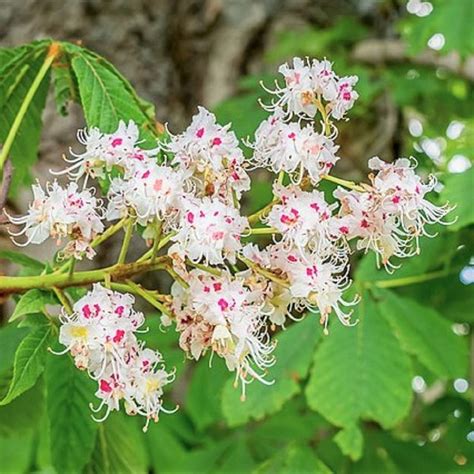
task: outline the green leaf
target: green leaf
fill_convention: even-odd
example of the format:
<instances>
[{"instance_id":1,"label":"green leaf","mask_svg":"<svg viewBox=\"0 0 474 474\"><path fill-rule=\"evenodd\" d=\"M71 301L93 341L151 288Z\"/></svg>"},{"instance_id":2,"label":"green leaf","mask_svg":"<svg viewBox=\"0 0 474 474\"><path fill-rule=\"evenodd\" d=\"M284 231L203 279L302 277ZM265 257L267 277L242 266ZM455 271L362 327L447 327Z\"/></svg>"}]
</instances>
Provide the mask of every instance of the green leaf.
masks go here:
<instances>
[{"instance_id":1,"label":"green leaf","mask_svg":"<svg viewBox=\"0 0 474 474\"><path fill-rule=\"evenodd\" d=\"M468 368L468 352L465 340L454 334L451 328L451 323L438 314L435 310L419 304L413 300L399 296L393 292L387 290L383 291L377 290L379 312L386 318L405 349L417 357L423 365L440 377L454 378L466 376Z\"/></svg>"},{"instance_id":2,"label":"green leaf","mask_svg":"<svg viewBox=\"0 0 474 474\"><path fill-rule=\"evenodd\" d=\"M35 289L33 289L28 291L22 296L18 302L12 315L9 320L11 322L25 315L37 313L42 313L46 305L57 305L59 303L54 293Z\"/></svg>"},{"instance_id":3,"label":"green leaf","mask_svg":"<svg viewBox=\"0 0 474 474\"><path fill-rule=\"evenodd\" d=\"M135 121L141 130L141 136L145 141L145 145L155 146L157 134L154 121L141 109L142 103L137 100L137 96L131 92L131 86L108 65L105 61L81 48L73 48L72 65L78 85L82 105L88 127L97 127L104 132L112 132L116 130L120 120L126 121L131 120Z\"/></svg>"},{"instance_id":4,"label":"green leaf","mask_svg":"<svg viewBox=\"0 0 474 474\"><path fill-rule=\"evenodd\" d=\"M43 270L45 266L43 263L24 254L16 251L0 250L0 260L7 260L13 263L26 267L37 270Z\"/></svg>"},{"instance_id":5,"label":"green leaf","mask_svg":"<svg viewBox=\"0 0 474 474\"><path fill-rule=\"evenodd\" d=\"M363 437L361 432L358 426L354 425L350 425L338 432L334 439L336 443L340 448L344 455L349 456L352 460L356 461L361 458L363 449Z\"/></svg>"},{"instance_id":6,"label":"green leaf","mask_svg":"<svg viewBox=\"0 0 474 474\"><path fill-rule=\"evenodd\" d=\"M331 324L330 333L319 346L315 354L314 363L306 392L309 406L320 413L336 426L349 427L357 423L358 419L368 419L377 421L385 428L391 428L408 413L412 398L411 382L412 378L412 369L409 357L402 349L399 342L392 332L390 327L377 311L377 307L368 294L364 293L361 301L356 308L353 318L359 320L356 326L350 327L343 326L336 320Z\"/></svg>"},{"instance_id":7,"label":"green leaf","mask_svg":"<svg viewBox=\"0 0 474 474\"><path fill-rule=\"evenodd\" d=\"M0 143L4 143L10 129L25 97L45 59L48 42L38 42L24 47L24 52L14 58L0 75ZM49 74L47 74L41 83L29 106L28 110L19 128L11 148L10 155L15 171L13 175L12 189L16 189L18 184L28 182L30 170L38 155L38 148L42 126L42 113L44 109L49 85Z\"/></svg>"},{"instance_id":8,"label":"green leaf","mask_svg":"<svg viewBox=\"0 0 474 474\"><path fill-rule=\"evenodd\" d=\"M53 76L54 92L57 112L65 117L68 113L68 107L70 102L79 102L79 92L75 77L72 70L72 66L70 60L70 56L67 51L63 51L57 60L53 65L52 70Z\"/></svg>"},{"instance_id":9,"label":"green leaf","mask_svg":"<svg viewBox=\"0 0 474 474\"><path fill-rule=\"evenodd\" d=\"M289 439L299 444L303 444L309 442L315 438L315 434L320 432L325 433L329 432L333 429L329 423L320 415L311 410L306 406L306 402L302 394L297 396L285 404L282 410L262 422L255 425L247 433L248 439L253 452L258 453L259 459L266 459L272 457L274 453L287 445Z\"/></svg>"},{"instance_id":10,"label":"green leaf","mask_svg":"<svg viewBox=\"0 0 474 474\"><path fill-rule=\"evenodd\" d=\"M44 387L41 378L34 387L21 394L6 406L0 406L0 436L11 436L18 433L24 433L33 429L38 425L44 412Z\"/></svg>"},{"instance_id":11,"label":"green leaf","mask_svg":"<svg viewBox=\"0 0 474 474\"><path fill-rule=\"evenodd\" d=\"M447 228L453 232L473 223L474 223L474 206L470 197L474 188L474 167L470 167L466 172L448 175L445 182L445 187L441 194L441 199L445 202L449 202L450 205L455 205L456 207L451 213L452 217L457 216L457 220Z\"/></svg>"},{"instance_id":12,"label":"green leaf","mask_svg":"<svg viewBox=\"0 0 474 474\"><path fill-rule=\"evenodd\" d=\"M203 430L210 425L221 419L222 413L220 401L223 387L225 382L231 377L223 361L215 357L212 363L212 367L209 367L209 361L206 359L199 362L195 369L187 391L186 408L194 424L198 430ZM207 407L203 411L203 406Z\"/></svg>"},{"instance_id":13,"label":"green leaf","mask_svg":"<svg viewBox=\"0 0 474 474\"><path fill-rule=\"evenodd\" d=\"M18 328L11 324L0 328L0 375L1 375L13 368L15 354L19 344L28 332L27 328Z\"/></svg>"},{"instance_id":14,"label":"green leaf","mask_svg":"<svg viewBox=\"0 0 474 474\"><path fill-rule=\"evenodd\" d=\"M147 459L141 432L136 423L137 419L128 417L122 413L114 413L109 416L105 422L99 424L98 429L96 445L90 463L86 468L86 472L98 474L138 474L147 472Z\"/></svg>"},{"instance_id":15,"label":"green leaf","mask_svg":"<svg viewBox=\"0 0 474 474\"><path fill-rule=\"evenodd\" d=\"M53 332L53 328L47 321L44 324L34 327L19 345L15 354L13 377L7 393L4 398L0 401L0 405L6 405L34 385L36 381L43 371L48 347L51 342Z\"/></svg>"},{"instance_id":16,"label":"green leaf","mask_svg":"<svg viewBox=\"0 0 474 474\"><path fill-rule=\"evenodd\" d=\"M293 473L310 474L328 474L332 472L323 462L318 459L311 449L303 445L290 444L287 448L276 453L275 456L263 463L254 470L253 474Z\"/></svg>"},{"instance_id":17,"label":"green leaf","mask_svg":"<svg viewBox=\"0 0 474 474\"><path fill-rule=\"evenodd\" d=\"M80 472L90 459L94 447L98 424L92 420L89 405L93 398L96 385L93 380L74 366L70 357L50 355L48 358L45 372L46 390L46 400L49 423L51 454L51 460L58 473L64 472L69 473Z\"/></svg>"},{"instance_id":18,"label":"green leaf","mask_svg":"<svg viewBox=\"0 0 474 474\"><path fill-rule=\"evenodd\" d=\"M180 460L184 459L187 453L185 448L167 427L161 422L150 426L146 436L146 442L149 449L152 466L155 472L165 473L178 472L182 472L178 465Z\"/></svg>"},{"instance_id":19,"label":"green leaf","mask_svg":"<svg viewBox=\"0 0 474 474\"><path fill-rule=\"evenodd\" d=\"M222 396L222 409L229 426L236 426L244 423L251 419L259 420L270 414L277 412L282 409L285 402L291 398L301 390L300 381L305 378L308 372L314 348L321 335L321 330L314 316L308 315L304 320L292 325L286 330L279 333L277 346L274 352L276 359L276 364L270 369L266 379L275 381L273 385L267 386L255 380L247 389L247 397L244 402L240 401L240 389L233 386L233 378L227 381Z\"/></svg>"},{"instance_id":20,"label":"green leaf","mask_svg":"<svg viewBox=\"0 0 474 474\"><path fill-rule=\"evenodd\" d=\"M1 472L5 474L18 474L31 472L31 462L34 451L34 434L33 430L28 432L6 437L0 437L0 460Z\"/></svg>"}]
</instances>

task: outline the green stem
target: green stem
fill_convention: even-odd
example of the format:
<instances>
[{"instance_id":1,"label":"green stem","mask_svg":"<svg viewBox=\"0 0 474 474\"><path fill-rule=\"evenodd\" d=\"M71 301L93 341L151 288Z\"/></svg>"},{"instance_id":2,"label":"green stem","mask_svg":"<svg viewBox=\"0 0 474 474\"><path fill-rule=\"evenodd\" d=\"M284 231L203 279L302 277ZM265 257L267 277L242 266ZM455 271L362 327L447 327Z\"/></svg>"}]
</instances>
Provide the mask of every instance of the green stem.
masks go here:
<instances>
[{"instance_id":1,"label":"green stem","mask_svg":"<svg viewBox=\"0 0 474 474\"><path fill-rule=\"evenodd\" d=\"M250 228L245 236L250 235L256 235L275 234L279 233L281 232L272 227L262 227L260 228Z\"/></svg>"},{"instance_id":2,"label":"green stem","mask_svg":"<svg viewBox=\"0 0 474 474\"><path fill-rule=\"evenodd\" d=\"M60 51L60 44L55 42L50 45L46 58L26 94L5 140L3 148L0 154L0 171L2 171L5 162L9 154L14 141L28 109L36 93L53 62L59 53Z\"/></svg>"},{"instance_id":3,"label":"green stem","mask_svg":"<svg viewBox=\"0 0 474 474\"><path fill-rule=\"evenodd\" d=\"M172 312L163 304L154 298L154 296L146 289L137 284L130 280L126 280L126 284L132 289L133 289L135 293L139 295L154 307L161 311L163 313L167 315L171 318L173 318Z\"/></svg>"},{"instance_id":4,"label":"green stem","mask_svg":"<svg viewBox=\"0 0 474 474\"><path fill-rule=\"evenodd\" d=\"M161 239L158 245L156 250L157 252L167 245L172 238L176 235L176 232L172 232L168 234L162 239ZM137 261L137 262L141 262L146 260L150 258L153 254L153 249L150 249L140 257Z\"/></svg>"},{"instance_id":5,"label":"green stem","mask_svg":"<svg viewBox=\"0 0 474 474\"><path fill-rule=\"evenodd\" d=\"M216 276L221 276L222 272L219 268L215 268L202 264L193 262L188 259L187 258L186 263L186 264L193 267L201 270Z\"/></svg>"},{"instance_id":6,"label":"green stem","mask_svg":"<svg viewBox=\"0 0 474 474\"><path fill-rule=\"evenodd\" d=\"M98 246L102 243L107 240L114 235L126 224L128 218L124 218L120 220L120 221L106 229L105 232L100 235L94 239L91 243L91 247L94 248Z\"/></svg>"},{"instance_id":7,"label":"green stem","mask_svg":"<svg viewBox=\"0 0 474 474\"><path fill-rule=\"evenodd\" d=\"M76 260L73 256L70 261L70 263L68 273L69 277L72 277L75 268Z\"/></svg>"},{"instance_id":8,"label":"green stem","mask_svg":"<svg viewBox=\"0 0 474 474\"><path fill-rule=\"evenodd\" d=\"M52 289L56 296L67 312L70 316L73 312L73 309L67 297L62 290L54 286Z\"/></svg>"},{"instance_id":9,"label":"green stem","mask_svg":"<svg viewBox=\"0 0 474 474\"><path fill-rule=\"evenodd\" d=\"M255 213L247 217L250 224L254 224L260 221L261 217L262 217L273 208L273 206L279 203L279 199L275 200L274 200L261 209Z\"/></svg>"},{"instance_id":10,"label":"green stem","mask_svg":"<svg viewBox=\"0 0 474 474\"><path fill-rule=\"evenodd\" d=\"M117 264L123 264L125 261L128 250L133 233L134 223L132 219L130 219L126 225L125 234L124 238L120 252L117 262Z\"/></svg>"},{"instance_id":11,"label":"green stem","mask_svg":"<svg viewBox=\"0 0 474 474\"><path fill-rule=\"evenodd\" d=\"M285 173L282 169L282 171L280 171L277 178L277 182L279 185L283 185L284 180L285 176Z\"/></svg>"},{"instance_id":12,"label":"green stem","mask_svg":"<svg viewBox=\"0 0 474 474\"><path fill-rule=\"evenodd\" d=\"M187 289L188 287L189 289L189 284L173 269L171 265L165 265L164 268L170 275L171 276L183 287Z\"/></svg>"},{"instance_id":13,"label":"green stem","mask_svg":"<svg viewBox=\"0 0 474 474\"><path fill-rule=\"evenodd\" d=\"M158 258L153 262L149 261L124 264L117 264L105 268L87 271L75 272L71 277L67 274L63 274L53 273L44 275L30 276L0 276L0 294L21 293L34 288L40 289L63 288L74 286L82 286L97 282L101 282L108 278L112 281L118 281L130 278L135 275L160 269L165 269L167 257L163 256Z\"/></svg>"},{"instance_id":14,"label":"green stem","mask_svg":"<svg viewBox=\"0 0 474 474\"><path fill-rule=\"evenodd\" d=\"M126 222L126 217L120 221L106 229L104 233L95 238L91 243L91 247L94 248L96 247L114 235L123 227ZM56 269L54 273L61 273L69 269L73 259L71 259L65 263L57 269Z\"/></svg>"},{"instance_id":15,"label":"green stem","mask_svg":"<svg viewBox=\"0 0 474 474\"><path fill-rule=\"evenodd\" d=\"M352 181L350 181L335 177L331 175L323 175L322 178L328 181L330 181L348 188L357 191L361 192L365 192L366 190L363 186L359 185Z\"/></svg>"},{"instance_id":16,"label":"green stem","mask_svg":"<svg viewBox=\"0 0 474 474\"><path fill-rule=\"evenodd\" d=\"M282 286L288 289L289 285L289 282L279 277L272 272L261 267L247 258L240 256L237 257L250 268L256 272Z\"/></svg>"},{"instance_id":17,"label":"green stem","mask_svg":"<svg viewBox=\"0 0 474 474\"><path fill-rule=\"evenodd\" d=\"M369 285L379 288L393 288L411 285L425 282L440 278L454 274L459 271L451 271L441 270L425 274L395 279L374 281L369 283Z\"/></svg>"},{"instance_id":18,"label":"green stem","mask_svg":"<svg viewBox=\"0 0 474 474\"><path fill-rule=\"evenodd\" d=\"M152 257L151 255L152 260L154 260L158 254L160 241L162 230L162 225L163 225L162 221L158 221L156 225L156 231L152 249Z\"/></svg>"}]
</instances>

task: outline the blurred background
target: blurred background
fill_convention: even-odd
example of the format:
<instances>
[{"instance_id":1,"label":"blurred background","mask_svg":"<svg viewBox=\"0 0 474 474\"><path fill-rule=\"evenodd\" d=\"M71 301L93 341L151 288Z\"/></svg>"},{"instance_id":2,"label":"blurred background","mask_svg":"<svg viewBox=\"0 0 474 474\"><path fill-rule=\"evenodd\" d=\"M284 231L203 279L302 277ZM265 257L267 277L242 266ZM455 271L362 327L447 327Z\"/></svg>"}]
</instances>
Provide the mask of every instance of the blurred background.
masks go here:
<instances>
[{"instance_id":1,"label":"blurred background","mask_svg":"<svg viewBox=\"0 0 474 474\"><path fill-rule=\"evenodd\" d=\"M221 407L221 392L229 389L224 368L216 361L211 373L207 360L197 365L185 364L173 332L161 335L157 343L153 335L158 333L157 318L150 317L149 345L158 345L171 365L178 365L180 375L172 396L184 407L172 420L165 418L141 441L130 438L120 446L130 445L142 459L147 445L156 472L279 472L328 472L312 458L315 454L335 472L396 473L474 472L474 430L472 414L474 291L473 233L472 229L474 201L474 185L471 167L474 145L474 0L214 0L72 0L65 2L58 0L0 0L0 47L13 46L46 37L77 42L106 57L128 78L141 96L156 105L157 120L168 123L172 133L185 129L199 104L213 110L221 123L231 122L239 138L250 137L266 114L256 103L267 98L258 81L272 85L278 65L298 55L332 60L337 75L358 74L359 99L348 115L351 121L340 123L340 157L334 174L351 180L366 180L368 159L376 154L388 162L400 156L414 156L419 161L421 174L435 173L444 182L452 183L447 192L440 183L441 199L459 203L460 221L437 240L422 242L422 256L413 260L398 276L454 267L454 275L399 290L399 295L429 306L441 316L451 334L463 339L463 351L457 353L440 331L427 329L415 343L431 348L430 357L444 357L445 369L438 371L428 356L428 369L416 360L410 382L414 399L408 416L389 433L374 422L363 422L364 456L353 463L333 440L336 427L308 407L298 383L288 382L288 396L275 396L274 405L262 390L255 417L249 408L232 410L232 396L227 398L227 406ZM58 115L51 93L45 113L39 156L31 175L43 182L49 178L48 170L57 167L61 155L74 143L75 131L85 125L80 107L71 103L66 116ZM271 200L271 182L265 172L254 174L253 190L244 196L246 214L257 209ZM12 212L24 212L31 197L30 189L20 187L8 204ZM382 278L369 257L359 265L358 278L369 281ZM52 472L40 444L33 466L42 472ZM305 380L310 364L299 361L290 378ZM0 248L12 247L5 231L0 230ZM116 249L110 248L99 257L105 260L115 257ZM167 281L146 279L146 285L165 286ZM38 256L54 250L43 247L30 250ZM288 338L290 346L312 341ZM133 249L139 254L144 248L140 238ZM326 182L321 188L332 192L333 186ZM301 455L311 462L299 465ZM418 307L411 308L411 315L418 315ZM358 432L353 434L355 444L359 443ZM1 271L9 273L6 262Z\"/></svg>"}]
</instances>

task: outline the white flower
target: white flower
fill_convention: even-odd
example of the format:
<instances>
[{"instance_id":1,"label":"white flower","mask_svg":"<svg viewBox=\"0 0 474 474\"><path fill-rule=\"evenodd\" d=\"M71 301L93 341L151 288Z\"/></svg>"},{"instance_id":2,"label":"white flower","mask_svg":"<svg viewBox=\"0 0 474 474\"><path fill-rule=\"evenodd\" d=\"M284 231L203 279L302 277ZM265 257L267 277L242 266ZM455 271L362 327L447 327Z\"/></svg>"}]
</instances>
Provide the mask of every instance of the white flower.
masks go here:
<instances>
[{"instance_id":1,"label":"white flower","mask_svg":"<svg viewBox=\"0 0 474 474\"><path fill-rule=\"evenodd\" d=\"M174 154L173 163L184 172L185 177L190 179L199 196L219 196L225 199L229 199L229 193L232 189L240 198L241 193L250 188L250 180L244 168L244 157L239 145L238 139L230 129L230 124L222 126L217 123L215 115L200 106L197 113L193 118L190 126L182 133L171 137L170 143L162 144L163 149Z\"/></svg>"},{"instance_id":2,"label":"white flower","mask_svg":"<svg viewBox=\"0 0 474 474\"><path fill-rule=\"evenodd\" d=\"M62 323L59 335L59 342L67 348L58 354L70 352L78 368L87 369L90 376L99 383L96 395L101 401L98 407L92 410L98 414L105 406L105 414L95 421L104 421L111 411L119 410L122 400L128 414L140 414L147 418L144 430L146 430L150 420L158 421L159 411L170 412L162 407L163 387L174 380L174 373L165 372L161 353L143 347L136 338L135 334L144 323L144 315L133 309L134 297L129 294L124 294L104 288L99 284L95 284L92 290L74 304L71 316L63 310L60 318Z\"/></svg>"},{"instance_id":3,"label":"white flower","mask_svg":"<svg viewBox=\"0 0 474 474\"><path fill-rule=\"evenodd\" d=\"M392 163L387 163L375 157L369 160L369 168L378 172L372 179L372 183L375 190L381 197L383 210L396 215L399 219L403 231L416 237L420 235L429 235L425 229L425 224L446 223L442 220L452 209L447 205L437 207L425 198L426 194L435 188L437 181L434 176L430 176L427 183L423 183L420 177L414 172L417 164L414 159L401 158Z\"/></svg>"},{"instance_id":4,"label":"white flower","mask_svg":"<svg viewBox=\"0 0 474 474\"><path fill-rule=\"evenodd\" d=\"M289 113L310 117L314 117L317 111L315 103L315 94L313 80L309 64L298 58L293 58L293 67L286 63L280 66L278 72L283 75L286 88L278 89L280 98L278 102L279 106L287 108Z\"/></svg>"},{"instance_id":5,"label":"white flower","mask_svg":"<svg viewBox=\"0 0 474 474\"><path fill-rule=\"evenodd\" d=\"M63 255L72 255L76 258L81 259L84 251L90 259L95 253L89 245L93 238L102 232L104 227L101 221L102 213L101 201L95 198L91 190L85 189L79 192L77 183L72 182L65 188L63 188L56 181L47 185L44 191L39 184L32 186L34 198L25 216L14 218L10 216L10 221L16 225L25 225L19 233L11 233L15 236L26 235L27 241L22 244L15 242L17 245L24 246L31 243L40 244L50 237L56 240L59 245L62 238L69 238L70 242L63 251Z\"/></svg>"},{"instance_id":6,"label":"white flower","mask_svg":"<svg viewBox=\"0 0 474 474\"><path fill-rule=\"evenodd\" d=\"M292 247L302 249L309 245L313 249L322 252L332 248L334 241L330 234L330 224L333 210L338 204L328 205L325 200L324 194L319 191L305 192L296 186L284 187L277 184L274 188L274 195L279 198L281 204L274 205L267 218L268 225L277 229L282 235L283 242Z\"/></svg>"},{"instance_id":7,"label":"white flower","mask_svg":"<svg viewBox=\"0 0 474 474\"><path fill-rule=\"evenodd\" d=\"M344 235L349 239L358 238L357 249L373 250L382 260L382 264L388 268L393 267L389 260L393 255L402 258L412 256L419 252L418 238L422 235L431 236L425 229L426 224L449 224L442 220L451 209L448 205L438 207L426 200L425 195L434 188L436 181L432 176L426 185L414 172L415 164L408 159L402 158L392 163L386 163L376 157L369 161L370 169L377 171L377 175L371 175L372 188L368 187L366 192L351 191L337 189L334 194L341 202L339 217L332 222L334 234Z\"/></svg>"},{"instance_id":8,"label":"white flower","mask_svg":"<svg viewBox=\"0 0 474 474\"><path fill-rule=\"evenodd\" d=\"M277 112L261 123L255 134L255 142L250 145L254 150L253 162L256 167L267 167L276 173L284 171L290 174L294 182L300 183L306 171L313 184L317 184L323 175L328 174L339 159L336 155L339 147L329 138L316 132L311 125L302 126L298 122L286 123L281 119L281 113Z\"/></svg>"},{"instance_id":9,"label":"white flower","mask_svg":"<svg viewBox=\"0 0 474 474\"><path fill-rule=\"evenodd\" d=\"M278 270L289 281L289 291L298 310L305 308L316 310L320 313L321 321L327 331L329 313L334 312L343 325L352 325L350 318L352 312L345 312L344 308L355 304L358 300L347 301L344 297L344 293L349 287L351 282L347 275L348 271L347 262L329 257L322 258L317 252L311 252L307 251L302 254L300 250L286 248L279 243L268 249L271 259L272 270Z\"/></svg>"},{"instance_id":10,"label":"white flower","mask_svg":"<svg viewBox=\"0 0 474 474\"><path fill-rule=\"evenodd\" d=\"M133 121L126 122L120 121L116 131L109 134L103 133L95 127L90 129L79 130L77 136L80 143L85 146L85 150L81 153L76 153L71 150L69 151L74 158L70 160L66 159L72 165L63 172L55 173L60 174L68 173L73 179L78 179L84 175L93 177L100 176L104 176L105 171L110 171L113 166L118 166L124 171L126 175L133 172L136 166L148 161L153 161L157 153L158 149L154 149L146 150L139 147L139 130L137 126Z\"/></svg>"},{"instance_id":11,"label":"white flower","mask_svg":"<svg viewBox=\"0 0 474 474\"><path fill-rule=\"evenodd\" d=\"M331 114L334 119L342 119L347 111L353 107L354 103L359 97L358 93L353 88L358 80L358 76L347 76L338 80L336 85L337 95L334 99L330 101Z\"/></svg>"},{"instance_id":12,"label":"white flower","mask_svg":"<svg viewBox=\"0 0 474 474\"><path fill-rule=\"evenodd\" d=\"M337 77L332 68L332 63L331 63L325 59L321 61L314 59L311 66L311 71L314 89L317 94L323 97L324 100L329 101L334 100L337 96Z\"/></svg>"},{"instance_id":13,"label":"white flower","mask_svg":"<svg viewBox=\"0 0 474 474\"><path fill-rule=\"evenodd\" d=\"M389 260L392 256L405 257L413 255L406 238L399 232L397 220L395 216L384 211L380 204L380 199L376 194L368 192L362 193L355 191L349 191L339 188L333 193L341 202L340 216L332 221L334 235L338 233L349 240L357 237L357 249L372 250L382 258L382 262L387 268L391 266Z\"/></svg>"},{"instance_id":14,"label":"white flower","mask_svg":"<svg viewBox=\"0 0 474 474\"><path fill-rule=\"evenodd\" d=\"M236 208L227 205L216 199L207 198L199 199L189 197L183 201L181 214L177 232L172 238L175 243L169 250L169 255L176 253L182 258L187 257L196 263L202 260L210 264L222 264L226 258L230 263L235 263L235 254L241 247L240 236L248 226L247 218L241 216Z\"/></svg>"},{"instance_id":15,"label":"white flower","mask_svg":"<svg viewBox=\"0 0 474 474\"><path fill-rule=\"evenodd\" d=\"M271 354L274 347L270 342L261 310L263 299L258 297L244 285L244 281L223 270L222 276L214 276L199 270L192 270L188 277L189 288L185 289L178 283L174 283L172 288L173 300L173 310L176 315L177 329L181 334L180 347L196 359L209 350L225 359L228 369L236 372L236 380L240 379L242 386L242 396L245 397L245 386L255 378L264 383L268 384L262 373L275 362Z\"/></svg>"},{"instance_id":16,"label":"white flower","mask_svg":"<svg viewBox=\"0 0 474 474\"><path fill-rule=\"evenodd\" d=\"M174 220L181 204L181 198L184 192L184 182L183 173L165 165L158 165L154 163L147 163L147 165L136 169L134 175L128 179L117 178L112 181L108 194L109 203L107 211L107 219L112 220L132 214L140 225L146 226L156 220Z\"/></svg>"}]
</instances>

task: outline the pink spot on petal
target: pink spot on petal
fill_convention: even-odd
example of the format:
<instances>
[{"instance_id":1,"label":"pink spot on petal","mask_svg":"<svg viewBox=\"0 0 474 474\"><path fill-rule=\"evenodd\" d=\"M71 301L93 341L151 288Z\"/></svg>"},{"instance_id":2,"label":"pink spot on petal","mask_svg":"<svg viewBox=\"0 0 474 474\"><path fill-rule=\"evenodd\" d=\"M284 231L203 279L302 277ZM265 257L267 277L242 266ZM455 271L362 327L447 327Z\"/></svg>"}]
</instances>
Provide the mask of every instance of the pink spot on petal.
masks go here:
<instances>
[{"instance_id":1,"label":"pink spot on petal","mask_svg":"<svg viewBox=\"0 0 474 474\"><path fill-rule=\"evenodd\" d=\"M115 343L119 343L121 342L125 335L125 331L123 330L118 329L116 332L114 337L113 338L113 342Z\"/></svg>"},{"instance_id":2,"label":"pink spot on petal","mask_svg":"<svg viewBox=\"0 0 474 474\"><path fill-rule=\"evenodd\" d=\"M229 306L229 303L223 298L222 298L218 300L218 304L221 310L221 311L225 311Z\"/></svg>"},{"instance_id":3,"label":"pink spot on petal","mask_svg":"<svg viewBox=\"0 0 474 474\"><path fill-rule=\"evenodd\" d=\"M112 388L110 384L105 380L101 380L100 383L100 390L103 392L108 393L112 392Z\"/></svg>"}]
</instances>

